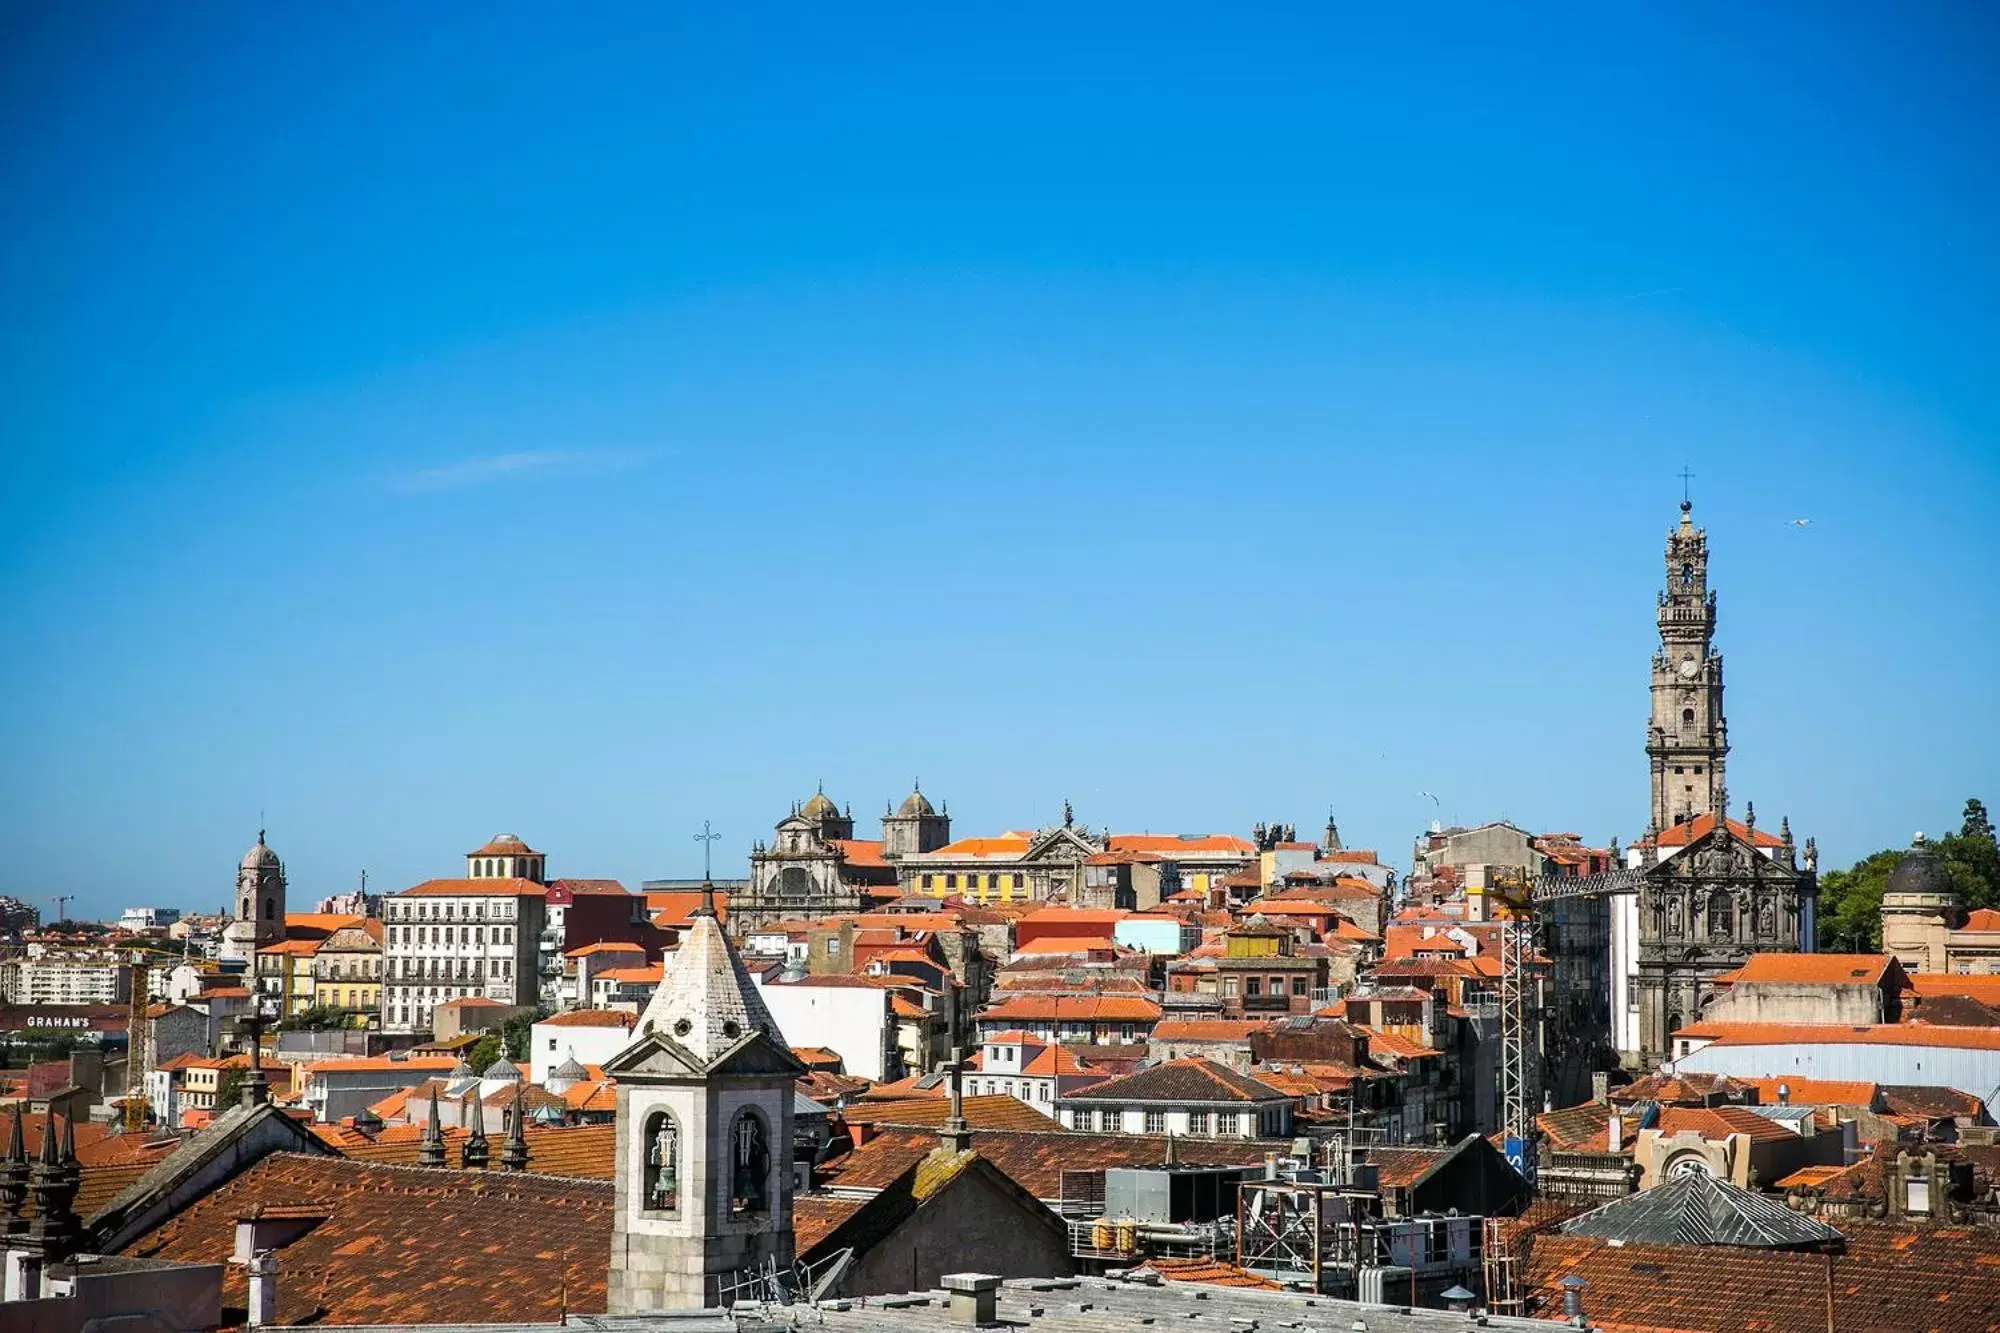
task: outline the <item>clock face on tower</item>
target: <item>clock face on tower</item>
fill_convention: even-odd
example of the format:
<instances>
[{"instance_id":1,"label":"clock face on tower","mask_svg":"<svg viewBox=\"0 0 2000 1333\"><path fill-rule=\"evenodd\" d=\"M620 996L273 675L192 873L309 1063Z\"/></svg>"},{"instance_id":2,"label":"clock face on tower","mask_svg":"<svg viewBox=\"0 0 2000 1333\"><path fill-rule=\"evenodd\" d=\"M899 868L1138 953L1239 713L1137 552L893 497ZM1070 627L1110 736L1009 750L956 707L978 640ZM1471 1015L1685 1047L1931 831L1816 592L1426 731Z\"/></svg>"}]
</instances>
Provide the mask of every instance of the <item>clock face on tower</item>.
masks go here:
<instances>
[{"instance_id":1,"label":"clock face on tower","mask_svg":"<svg viewBox=\"0 0 2000 1333\"><path fill-rule=\"evenodd\" d=\"M1685 678L1693 678L1699 670L1699 664L1696 658L1689 656L1682 659L1678 666L1679 674Z\"/></svg>"}]
</instances>

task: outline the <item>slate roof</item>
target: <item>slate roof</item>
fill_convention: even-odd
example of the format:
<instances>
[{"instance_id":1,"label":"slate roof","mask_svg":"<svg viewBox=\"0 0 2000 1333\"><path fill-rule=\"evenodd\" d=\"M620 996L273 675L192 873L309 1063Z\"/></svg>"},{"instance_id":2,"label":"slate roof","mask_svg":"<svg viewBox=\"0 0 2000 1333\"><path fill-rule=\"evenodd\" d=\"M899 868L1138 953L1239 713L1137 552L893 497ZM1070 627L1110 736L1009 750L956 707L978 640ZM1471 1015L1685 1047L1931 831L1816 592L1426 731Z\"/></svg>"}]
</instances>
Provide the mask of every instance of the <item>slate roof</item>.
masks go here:
<instances>
[{"instance_id":1,"label":"slate roof","mask_svg":"<svg viewBox=\"0 0 2000 1333\"><path fill-rule=\"evenodd\" d=\"M1693 1173L1609 1203L1562 1224L1561 1230L1568 1235L1594 1237L1631 1244L1667 1244L1795 1249L1824 1246L1842 1240L1842 1233L1814 1218L1789 1210L1780 1199L1732 1186L1704 1173Z\"/></svg>"},{"instance_id":2,"label":"slate roof","mask_svg":"<svg viewBox=\"0 0 2000 1333\"><path fill-rule=\"evenodd\" d=\"M1202 1057L1173 1060L1100 1082L1067 1098L1120 1103L1155 1102L1174 1104L1249 1104L1288 1099L1284 1092Z\"/></svg>"},{"instance_id":3,"label":"slate roof","mask_svg":"<svg viewBox=\"0 0 2000 1333\"><path fill-rule=\"evenodd\" d=\"M223 1305L242 1308L246 1302L242 1265L231 1264L237 1220L259 1209L308 1207L326 1218L278 1251L279 1324L394 1324L557 1322L562 1312L603 1312L613 1210L611 1185L525 1174L400 1167L291 1154L269 1156L119 1251L122 1255L224 1265Z\"/></svg>"}]
</instances>

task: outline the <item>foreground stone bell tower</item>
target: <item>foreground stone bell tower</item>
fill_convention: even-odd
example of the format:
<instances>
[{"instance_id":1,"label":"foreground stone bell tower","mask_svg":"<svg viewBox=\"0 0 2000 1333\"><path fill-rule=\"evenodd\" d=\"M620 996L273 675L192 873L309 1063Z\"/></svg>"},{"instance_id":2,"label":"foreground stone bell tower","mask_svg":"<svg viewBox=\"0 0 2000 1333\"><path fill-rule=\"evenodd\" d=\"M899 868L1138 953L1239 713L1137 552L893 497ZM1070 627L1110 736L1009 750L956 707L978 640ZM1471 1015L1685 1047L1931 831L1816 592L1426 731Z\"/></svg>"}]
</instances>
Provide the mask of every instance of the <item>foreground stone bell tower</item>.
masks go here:
<instances>
[{"instance_id":1,"label":"foreground stone bell tower","mask_svg":"<svg viewBox=\"0 0 2000 1333\"><path fill-rule=\"evenodd\" d=\"M1712 646L1716 622L1716 597L1708 588L1706 534L1691 521L1691 502L1682 501L1679 525L1669 533L1666 550L1666 585L1658 596L1657 618L1661 645L1652 662L1651 709L1646 745L1650 769L1652 827L1659 831L1716 811L1725 783L1727 726L1723 711L1723 662Z\"/></svg>"},{"instance_id":2,"label":"foreground stone bell tower","mask_svg":"<svg viewBox=\"0 0 2000 1333\"><path fill-rule=\"evenodd\" d=\"M616 1083L615 1215L608 1281L608 1312L614 1315L718 1306L734 1281L774 1263L782 1272L794 1261L792 1148L794 1079L803 1072L715 916L712 889L705 887L703 905L695 911L677 952L668 956L660 986L639 1021L634 1042L604 1066Z\"/></svg>"}]
</instances>

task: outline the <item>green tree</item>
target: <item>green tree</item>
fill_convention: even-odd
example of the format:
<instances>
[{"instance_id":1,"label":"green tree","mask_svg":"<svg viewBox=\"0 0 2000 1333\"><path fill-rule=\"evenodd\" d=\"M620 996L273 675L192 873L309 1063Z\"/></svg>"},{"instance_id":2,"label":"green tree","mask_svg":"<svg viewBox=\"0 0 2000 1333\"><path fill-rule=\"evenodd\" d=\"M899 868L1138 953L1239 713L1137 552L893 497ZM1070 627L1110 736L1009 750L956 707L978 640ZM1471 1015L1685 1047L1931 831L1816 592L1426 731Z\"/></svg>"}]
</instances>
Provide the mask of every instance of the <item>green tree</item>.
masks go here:
<instances>
[{"instance_id":1,"label":"green tree","mask_svg":"<svg viewBox=\"0 0 2000 1333\"><path fill-rule=\"evenodd\" d=\"M352 1017L347 1011L331 1005L315 1005L300 1011L279 1025L280 1030L305 1031L320 1031L346 1028L351 1025Z\"/></svg>"},{"instance_id":2,"label":"green tree","mask_svg":"<svg viewBox=\"0 0 2000 1333\"><path fill-rule=\"evenodd\" d=\"M1878 952L1880 945L1880 907L1888 878L1906 849L1884 849L1871 855L1847 870L1831 870L1819 878L1818 945L1823 952Z\"/></svg>"},{"instance_id":3,"label":"green tree","mask_svg":"<svg viewBox=\"0 0 2000 1333\"><path fill-rule=\"evenodd\" d=\"M1996 844L1995 830L1982 801L1976 797L1971 797L1966 802L1959 836L1968 840L1982 841L1990 845Z\"/></svg>"},{"instance_id":4,"label":"green tree","mask_svg":"<svg viewBox=\"0 0 2000 1333\"><path fill-rule=\"evenodd\" d=\"M218 1083L215 1111L218 1115L239 1103L241 1099L242 1086L248 1075L247 1067L231 1067L223 1070Z\"/></svg>"},{"instance_id":5,"label":"green tree","mask_svg":"<svg viewBox=\"0 0 2000 1333\"><path fill-rule=\"evenodd\" d=\"M520 1014L505 1020L501 1029L506 1057L517 1062L530 1059L531 1025L550 1016L552 1011L546 1006L541 1006L532 1012Z\"/></svg>"},{"instance_id":6,"label":"green tree","mask_svg":"<svg viewBox=\"0 0 2000 1333\"><path fill-rule=\"evenodd\" d=\"M497 1033L487 1032L469 1049L466 1055L466 1062L476 1073L481 1073L493 1063L502 1057L503 1049L502 1038Z\"/></svg>"}]
</instances>

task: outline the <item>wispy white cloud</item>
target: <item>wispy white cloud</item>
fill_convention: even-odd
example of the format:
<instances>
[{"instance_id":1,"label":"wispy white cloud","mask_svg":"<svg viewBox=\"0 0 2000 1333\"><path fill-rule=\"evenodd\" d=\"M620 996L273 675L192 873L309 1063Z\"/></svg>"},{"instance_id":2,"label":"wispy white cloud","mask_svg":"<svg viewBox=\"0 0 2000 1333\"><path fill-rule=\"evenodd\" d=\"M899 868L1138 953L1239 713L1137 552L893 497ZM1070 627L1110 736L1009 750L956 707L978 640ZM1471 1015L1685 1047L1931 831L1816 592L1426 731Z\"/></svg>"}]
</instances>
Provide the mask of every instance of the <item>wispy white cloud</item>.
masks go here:
<instances>
[{"instance_id":1,"label":"wispy white cloud","mask_svg":"<svg viewBox=\"0 0 2000 1333\"><path fill-rule=\"evenodd\" d=\"M651 451L640 449L608 449L604 450L544 450L522 451L478 457L405 473L391 479L390 489L403 495L466 489L536 475L590 475L628 470L643 465L651 456Z\"/></svg>"}]
</instances>

